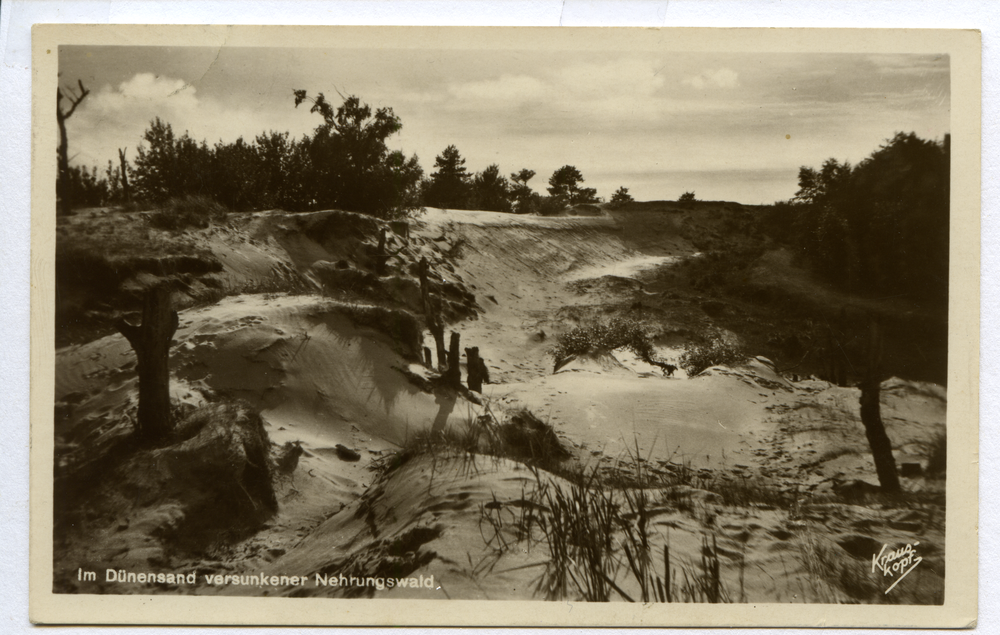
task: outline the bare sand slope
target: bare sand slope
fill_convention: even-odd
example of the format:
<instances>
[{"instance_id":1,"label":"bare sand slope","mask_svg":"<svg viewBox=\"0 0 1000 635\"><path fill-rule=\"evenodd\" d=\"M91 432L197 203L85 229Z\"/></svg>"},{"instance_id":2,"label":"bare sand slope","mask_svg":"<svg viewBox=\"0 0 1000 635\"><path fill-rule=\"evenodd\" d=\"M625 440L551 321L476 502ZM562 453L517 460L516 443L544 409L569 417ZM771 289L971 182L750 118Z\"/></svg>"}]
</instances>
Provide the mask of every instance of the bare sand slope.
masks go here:
<instances>
[{"instance_id":1,"label":"bare sand slope","mask_svg":"<svg viewBox=\"0 0 1000 635\"><path fill-rule=\"evenodd\" d=\"M180 325L171 350L172 392L175 398L196 405L204 402L203 393L220 393L242 399L261 412L274 442L302 441L309 456L331 457L339 464L335 447L339 443L366 455L400 445L411 435L437 422L442 426L467 421L468 411L460 397L444 400L419 389L402 371L420 374L425 369L405 359L389 336L353 322L344 304L314 296L254 295L228 298L216 305L182 312ZM135 357L124 338L116 334L82 346L74 346L58 351L56 386L57 432L64 433L74 427L73 438L81 438L92 432L91 425L106 425L110 415L128 412L135 408Z\"/></svg>"}]
</instances>

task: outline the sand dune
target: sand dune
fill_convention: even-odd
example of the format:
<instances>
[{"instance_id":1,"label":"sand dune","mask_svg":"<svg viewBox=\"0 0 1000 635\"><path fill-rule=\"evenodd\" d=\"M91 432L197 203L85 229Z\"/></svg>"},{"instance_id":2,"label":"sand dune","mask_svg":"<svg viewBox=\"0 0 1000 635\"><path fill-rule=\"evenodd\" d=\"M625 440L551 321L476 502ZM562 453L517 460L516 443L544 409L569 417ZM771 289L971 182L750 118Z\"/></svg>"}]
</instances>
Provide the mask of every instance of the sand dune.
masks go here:
<instances>
[{"instance_id":1,"label":"sand dune","mask_svg":"<svg viewBox=\"0 0 1000 635\"><path fill-rule=\"evenodd\" d=\"M198 583L197 593L493 599L538 599L552 551L541 534L522 531L527 517L548 518L554 490L573 492L571 480L509 458L470 455L448 447L411 456L401 449L425 432L465 431L487 412L500 421L525 408L551 427L577 467L609 475L637 469L675 479L650 490L652 549L669 548L680 571L697 574L708 535L718 542L713 551L724 563L721 583L732 601L867 601L820 574L813 561L823 555L864 570L848 553L855 546L920 538L933 564L943 559L943 521L923 512L905 520L899 509L858 507L837 494L842 483L877 482L858 412L858 390L817 380L790 381L765 360L711 368L691 379L680 369L671 378L624 350L574 358L556 370L549 350L559 334L602 315L644 310L648 272L667 270L700 251L683 233L683 212L548 218L429 209L392 245L400 250L375 293L413 287L415 262L427 257L442 285L468 290L475 301L455 300L459 318L447 328L461 333L463 347L477 346L491 373L480 403L434 383L438 372L417 362L418 352L363 319L370 302L412 312L420 297L323 297L313 292L235 294L210 305L183 310L171 348L172 396L192 409L222 396L244 400L261 418L273 444L298 443L304 452L293 472L277 482L278 513L250 535L208 554L175 554L167 565L221 574L244 571L314 575L434 576L434 588L249 587ZM319 285L324 268L368 271L375 222L337 213L301 214L261 213L190 236L216 255L233 281L293 271ZM109 434L128 430L136 402L135 356L121 335L112 335L56 351L56 430L66 447L80 447ZM884 383L883 414L899 463L927 464L927 443L943 429L947 400L941 386L893 378ZM144 551L128 548L109 556L94 533L71 539L59 568L71 572L80 558L116 566L141 563ZM793 508L749 499L726 503L720 489L767 481L766 490ZM926 581L904 596L914 602L936 602L942 572L926 566ZM664 340L683 343L683 328L670 329L671 313L660 312ZM637 582L618 570L623 593L639 595ZM908 485L934 493L938 484L916 477ZM661 358L676 361L680 347L658 348ZM614 505L624 510L626 489L613 494ZM150 535L171 535L155 522ZM108 515L108 536L119 520ZM712 219L696 221L715 232ZM426 330L421 344L434 348ZM139 587L124 592L163 592Z\"/></svg>"}]
</instances>

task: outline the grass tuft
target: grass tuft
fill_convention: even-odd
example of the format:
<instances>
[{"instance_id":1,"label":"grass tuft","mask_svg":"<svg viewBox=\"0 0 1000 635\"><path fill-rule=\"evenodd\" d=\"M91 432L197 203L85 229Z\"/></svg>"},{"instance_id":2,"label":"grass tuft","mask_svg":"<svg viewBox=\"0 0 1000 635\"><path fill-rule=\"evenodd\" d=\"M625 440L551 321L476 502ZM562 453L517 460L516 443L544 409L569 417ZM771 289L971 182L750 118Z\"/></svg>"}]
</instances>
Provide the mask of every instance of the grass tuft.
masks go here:
<instances>
[{"instance_id":1,"label":"grass tuft","mask_svg":"<svg viewBox=\"0 0 1000 635\"><path fill-rule=\"evenodd\" d=\"M685 370L690 378L712 366L719 365L733 366L745 363L749 357L748 353L737 343L717 335L712 337L706 344L693 344L688 346L680 358L679 365Z\"/></svg>"}]
</instances>

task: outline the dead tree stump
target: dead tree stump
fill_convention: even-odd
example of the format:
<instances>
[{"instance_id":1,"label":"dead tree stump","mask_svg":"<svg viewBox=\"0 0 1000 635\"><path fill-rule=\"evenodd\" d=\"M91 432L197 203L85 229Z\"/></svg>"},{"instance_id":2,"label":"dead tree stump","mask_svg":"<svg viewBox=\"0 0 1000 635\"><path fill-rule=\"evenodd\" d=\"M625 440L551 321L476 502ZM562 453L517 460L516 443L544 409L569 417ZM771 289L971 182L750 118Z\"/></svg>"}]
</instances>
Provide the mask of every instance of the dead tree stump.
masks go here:
<instances>
[{"instance_id":1,"label":"dead tree stump","mask_svg":"<svg viewBox=\"0 0 1000 635\"><path fill-rule=\"evenodd\" d=\"M128 170L125 152L127 148L125 149L118 149L121 173L120 178L124 199L126 203L131 203L131 191L128 176Z\"/></svg>"},{"instance_id":2,"label":"dead tree stump","mask_svg":"<svg viewBox=\"0 0 1000 635\"><path fill-rule=\"evenodd\" d=\"M460 333L453 331L450 337L450 348L448 352L448 366L445 372L446 383L451 386L457 388L461 387L460 349Z\"/></svg>"},{"instance_id":3,"label":"dead tree stump","mask_svg":"<svg viewBox=\"0 0 1000 635\"><path fill-rule=\"evenodd\" d=\"M433 368L433 360L431 350L427 347L423 347L424 360L425 364L428 368Z\"/></svg>"},{"instance_id":4,"label":"dead tree stump","mask_svg":"<svg viewBox=\"0 0 1000 635\"><path fill-rule=\"evenodd\" d=\"M465 348L467 359L467 383L469 390L481 393L484 381L488 382L488 372L484 361L480 356L478 347Z\"/></svg>"},{"instance_id":5,"label":"dead tree stump","mask_svg":"<svg viewBox=\"0 0 1000 635\"><path fill-rule=\"evenodd\" d=\"M170 288L163 284L148 290L143 301L142 320L141 325L133 325L121 318L115 326L127 339L136 353L139 384L139 403L136 433L143 442L153 443L163 438L172 430L171 411L169 392L169 347L179 322L178 315L171 307Z\"/></svg>"},{"instance_id":6,"label":"dead tree stump","mask_svg":"<svg viewBox=\"0 0 1000 635\"><path fill-rule=\"evenodd\" d=\"M427 275L429 266L426 258L422 258L419 264L419 274L422 298L422 309L428 329L434 338L438 362L438 370L444 370L447 365L444 338L444 328L440 318L440 306L430 297L430 288Z\"/></svg>"},{"instance_id":7,"label":"dead tree stump","mask_svg":"<svg viewBox=\"0 0 1000 635\"><path fill-rule=\"evenodd\" d=\"M864 377L860 384L860 415L865 428L882 491L890 494L899 493L900 485L890 439L888 438L880 412L880 395L882 344L880 329L877 319L872 319L869 328L868 361Z\"/></svg>"}]
</instances>

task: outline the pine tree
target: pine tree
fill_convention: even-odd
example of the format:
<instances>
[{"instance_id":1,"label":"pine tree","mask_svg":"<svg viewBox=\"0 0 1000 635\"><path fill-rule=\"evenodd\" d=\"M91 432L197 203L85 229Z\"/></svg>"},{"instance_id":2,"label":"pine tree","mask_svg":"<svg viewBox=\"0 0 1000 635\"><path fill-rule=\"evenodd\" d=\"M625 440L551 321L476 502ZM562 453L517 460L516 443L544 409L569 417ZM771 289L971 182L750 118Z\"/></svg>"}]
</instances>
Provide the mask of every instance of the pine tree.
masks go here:
<instances>
[{"instance_id":1,"label":"pine tree","mask_svg":"<svg viewBox=\"0 0 1000 635\"><path fill-rule=\"evenodd\" d=\"M508 213L512 212L511 189L510 183L501 175L498 164L492 164L474 177L472 185L472 206L479 210L503 212Z\"/></svg>"},{"instance_id":2,"label":"pine tree","mask_svg":"<svg viewBox=\"0 0 1000 635\"><path fill-rule=\"evenodd\" d=\"M619 207L627 203L634 202L634 198L628 193L628 189L623 186L618 189L613 195L610 201L613 207Z\"/></svg>"},{"instance_id":3,"label":"pine tree","mask_svg":"<svg viewBox=\"0 0 1000 635\"><path fill-rule=\"evenodd\" d=\"M596 190L592 188L582 188L578 185L584 181L582 174L575 166L565 165L554 172L549 181L548 193L562 206L569 206L597 202Z\"/></svg>"},{"instance_id":4,"label":"pine tree","mask_svg":"<svg viewBox=\"0 0 1000 635\"><path fill-rule=\"evenodd\" d=\"M519 214L525 214L535 211L537 194L531 188L527 183L536 175L535 171L525 168L516 173L511 173L511 181L513 184L510 191L511 198L513 199L515 207L515 212Z\"/></svg>"},{"instance_id":5,"label":"pine tree","mask_svg":"<svg viewBox=\"0 0 1000 635\"><path fill-rule=\"evenodd\" d=\"M449 145L435 160L436 171L432 174L430 184L425 195L426 204L433 207L452 209L468 209L470 190L469 175L465 167L466 160L462 158L458 149L453 145Z\"/></svg>"}]
</instances>

